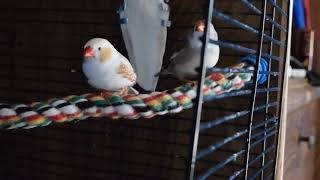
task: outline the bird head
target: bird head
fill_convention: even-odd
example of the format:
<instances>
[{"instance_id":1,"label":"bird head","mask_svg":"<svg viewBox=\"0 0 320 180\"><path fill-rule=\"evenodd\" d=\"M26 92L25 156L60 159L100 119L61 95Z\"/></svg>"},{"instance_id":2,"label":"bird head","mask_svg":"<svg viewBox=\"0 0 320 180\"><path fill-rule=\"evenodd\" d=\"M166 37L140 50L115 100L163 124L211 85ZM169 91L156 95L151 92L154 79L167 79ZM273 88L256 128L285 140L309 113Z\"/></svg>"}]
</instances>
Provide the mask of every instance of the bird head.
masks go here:
<instances>
[{"instance_id":1,"label":"bird head","mask_svg":"<svg viewBox=\"0 0 320 180\"><path fill-rule=\"evenodd\" d=\"M203 33L205 29L205 24L203 20L199 20L195 23L194 30L197 32L202 32Z\"/></svg>"},{"instance_id":2,"label":"bird head","mask_svg":"<svg viewBox=\"0 0 320 180\"><path fill-rule=\"evenodd\" d=\"M199 35L203 35L203 34L205 30L206 25L204 20L199 20L197 21L196 22L194 28L194 33L198 34ZM209 31L210 35L210 37L214 37L213 38L218 35L217 34L217 33L212 23L210 23L208 31Z\"/></svg>"},{"instance_id":3,"label":"bird head","mask_svg":"<svg viewBox=\"0 0 320 180\"><path fill-rule=\"evenodd\" d=\"M84 47L84 52L83 56L85 61L97 61L97 60L102 63L106 63L111 60L115 52L114 50L115 50L111 43L108 40L100 38L93 38L86 43Z\"/></svg>"},{"instance_id":4,"label":"bird head","mask_svg":"<svg viewBox=\"0 0 320 180\"><path fill-rule=\"evenodd\" d=\"M203 37L206 25L205 21L203 20L200 20L196 21L196 22L192 32L189 35L188 39L191 46L196 47L201 47L202 45L202 43L200 39ZM209 34L210 39L217 40L218 40L218 35L212 23L210 23L208 28Z\"/></svg>"}]
</instances>

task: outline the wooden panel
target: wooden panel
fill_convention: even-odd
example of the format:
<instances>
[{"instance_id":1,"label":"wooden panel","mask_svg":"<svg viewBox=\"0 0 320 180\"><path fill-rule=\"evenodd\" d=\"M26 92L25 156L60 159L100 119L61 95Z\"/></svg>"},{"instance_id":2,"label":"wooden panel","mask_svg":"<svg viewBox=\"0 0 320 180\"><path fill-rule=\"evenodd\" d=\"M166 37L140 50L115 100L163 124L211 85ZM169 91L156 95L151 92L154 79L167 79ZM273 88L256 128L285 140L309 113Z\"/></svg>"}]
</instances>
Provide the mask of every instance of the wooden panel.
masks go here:
<instances>
[{"instance_id":1,"label":"wooden panel","mask_svg":"<svg viewBox=\"0 0 320 180\"><path fill-rule=\"evenodd\" d=\"M306 106L302 107L295 111L290 113L288 117L288 122L287 127L285 160L284 175L284 179L297 180L301 179L310 180L314 179L315 168L314 163L315 153L314 149L310 149L307 143L299 143L299 136L306 136L315 135L315 121L320 114L318 112L319 107L316 101L315 103L306 104Z\"/></svg>"},{"instance_id":2,"label":"wooden panel","mask_svg":"<svg viewBox=\"0 0 320 180\"><path fill-rule=\"evenodd\" d=\"M311 3L311 15L312 25L312 29L319 30L320 30L319 11L318 13L319 9L318 9L320 6L320 2L316 0L312 0L310 1Z\"/></svg>"},{"instance_id":3,"label":"wooden panel","mask_svg":"<svg viewBox=\"0 0 320 180\"><path fill-rule=\"evenodd\" d=\"M315 136L318 138L317 128L319 113L320 88L313 88L309 86L306 82L296 80L294 81L290 81L289 86L289 92L288 97L296 97L294 98L288 98L288 111L287 120L285 152L284 171L284 179L288 179L292 180L299 179L318 179L313 176L317 173L315 164L317 164L316 154L319 150L319 147L310 148L307 143L299 143L299 137L304 136Z\"/></svg>"}]
</instances>

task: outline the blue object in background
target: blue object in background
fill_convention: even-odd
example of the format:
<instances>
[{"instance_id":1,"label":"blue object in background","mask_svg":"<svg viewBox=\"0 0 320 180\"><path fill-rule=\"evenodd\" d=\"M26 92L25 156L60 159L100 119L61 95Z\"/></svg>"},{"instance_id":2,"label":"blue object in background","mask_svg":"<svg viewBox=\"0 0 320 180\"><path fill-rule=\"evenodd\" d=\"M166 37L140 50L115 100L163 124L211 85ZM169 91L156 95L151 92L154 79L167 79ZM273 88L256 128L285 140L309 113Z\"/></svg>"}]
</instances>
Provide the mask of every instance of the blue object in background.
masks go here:
<instances>
[{"instance_id":1,"label":"blue object in background","mask_svg":"<svg viewBox=\"0 0 320 180\"><path fill-rule=\"evenodd\" d=\"M268 70L268 65L267 60L261 57L259 65L259 71L262 71L267 72ZM240 62L246 62L252 64L256 64L256 59L257 59L256 55L251 55L247 56L241 59ZM265 73L259 73L258 76L258 83L260 84L264 84L266 82L267 78L267 74Z\"/></svg>"},{"instance_id":2,"label":"blue object in background","mask_svg":"<svg viewBox=\"0 0 320 180\"><path fill-rule=\"evenodd\" d=\"M298 29L306 29L305 18L304 9L303 0L294 0L293 9L293 16L294 26Z\"/></svg>"}]
</instances>

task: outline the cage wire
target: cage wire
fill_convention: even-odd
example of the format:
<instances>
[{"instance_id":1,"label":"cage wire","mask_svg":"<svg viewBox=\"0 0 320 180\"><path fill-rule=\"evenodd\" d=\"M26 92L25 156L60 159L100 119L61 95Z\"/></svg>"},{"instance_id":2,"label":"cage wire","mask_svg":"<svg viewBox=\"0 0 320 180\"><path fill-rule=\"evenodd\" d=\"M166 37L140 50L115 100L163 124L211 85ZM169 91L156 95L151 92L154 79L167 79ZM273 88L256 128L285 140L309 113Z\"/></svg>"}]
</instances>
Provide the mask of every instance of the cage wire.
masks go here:
<instances>
[{"instance_id":1,"label":"cage wire","mask_svg":"<svg viewBox=\"0 0 320 180\"><path fill-rule=\"evenodd\" d=\"M289 11L292 1L262 0L208 0L203 2L183 0L169 1L171 9L172 28L168 29L166 57L183 46L183 40L196 19L205 18L207 24L212 21L219 35L219 41L210 40L206 35L202 40L204 44L202 51L201 65L203 65L206 44L211 43L218 44L222 50L218 65L209 71L228 73L236 70L226 67L249 54L256 54L255 71L245 72L254 74L252 81L243 89L202 101L204 95L199 90L193 111L186 111L176 115L166 115L147 120L127 120L113 121L100 118L93 123L87 120L76 125L65 124L27 130L0 131L2 145L0 149L1 166L0 171L0 179L90 179L94 180L113 179L274 179L277 153L285 65L289 46L290 23L291 15ZM91 37L100 36L108 39L114 43L115 47L125 54L125 48L117 21L116 10L120 5L119 1L88 1L82 0L66 2L62 0L50 1L35 0L31 2L16 0L2 3L0 16L2 20L0 37L1 44L0 96L2 100L12 103L69 94L77 94L89 91L81 75L79 58L83 43ZM262 57L268 61L268 71L259 72L258 66ZM174 84L174 80L163 80L160 85L164 90ZM259 73L268 75L266 83L260 85L257 79ZM202 68L198 91L203 84L206 69Z\"/></svg>"}]
</instances>

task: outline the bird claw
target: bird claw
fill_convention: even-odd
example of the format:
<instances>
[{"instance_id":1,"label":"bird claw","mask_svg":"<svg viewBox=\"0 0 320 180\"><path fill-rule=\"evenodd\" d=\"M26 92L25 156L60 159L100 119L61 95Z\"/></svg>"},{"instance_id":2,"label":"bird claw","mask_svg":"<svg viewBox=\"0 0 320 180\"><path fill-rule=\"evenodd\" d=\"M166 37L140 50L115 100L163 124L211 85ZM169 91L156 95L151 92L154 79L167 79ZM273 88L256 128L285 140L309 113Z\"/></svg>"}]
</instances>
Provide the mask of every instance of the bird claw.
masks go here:
<instances>
[{"instance_id":1,"label":"bird claw","mask_svg":"<svg viewBox=\"0 0 320 180\"><path fill-rule=\"evenodd\" d=\"M127 86L126 88L123 88L118 91L103 91L99 94L103 97L106 98L106 97L115 96L120 96L122 97L128 95L129 90Z\"/></svg>"},{"instance_id":2,"label":"bird claw","mask_svg":"<svg viewBox=\"0 0 320 180\"><path fill-rule=\"evenodd\" d=\"M124 96L128 95L129 90L127 86L126 88L122 88L119 92L119 96Z\"/></svg>"},{"instance_id":3,"label":"bird claw","mask_svg":"<svg viewBox=\"0 0 320 180\"><path fill-rule=\"evenodd\" d=\"M112 94L113 96L115 92L108 91L104 91L100 93L101 96L105 98L108 97L112 96Z\"/></svg>"}]
</instances>

